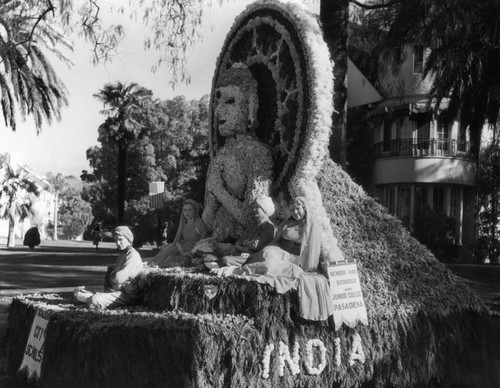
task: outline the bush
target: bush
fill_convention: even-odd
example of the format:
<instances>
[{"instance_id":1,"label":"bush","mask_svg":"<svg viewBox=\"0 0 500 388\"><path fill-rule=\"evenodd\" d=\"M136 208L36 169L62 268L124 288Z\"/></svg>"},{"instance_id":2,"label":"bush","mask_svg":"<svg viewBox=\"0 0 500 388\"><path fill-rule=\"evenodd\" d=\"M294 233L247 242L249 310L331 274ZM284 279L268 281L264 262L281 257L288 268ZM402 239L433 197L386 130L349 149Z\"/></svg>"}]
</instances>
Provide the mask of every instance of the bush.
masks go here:
<instances>
[{"instance_id":1,"label":"bush","mask_svg":"<svg viewBox=\"0 0 500 388\"><path fill-rule=\"evenodd\" d=\"M29 246L32 250L36 246L40 245L41 242L40 235L39 231L37 227L31 227L26 233L24 237L23 244L25 246Z\"/></svg>"}]
</instances>

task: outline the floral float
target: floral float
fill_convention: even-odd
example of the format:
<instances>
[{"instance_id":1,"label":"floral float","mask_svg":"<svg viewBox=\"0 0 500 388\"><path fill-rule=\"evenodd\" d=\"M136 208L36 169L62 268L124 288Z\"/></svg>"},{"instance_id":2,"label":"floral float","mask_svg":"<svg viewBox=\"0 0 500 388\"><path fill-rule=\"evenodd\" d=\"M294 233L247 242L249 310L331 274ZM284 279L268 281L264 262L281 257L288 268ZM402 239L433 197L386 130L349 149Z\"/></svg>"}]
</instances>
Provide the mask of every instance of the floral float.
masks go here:
<instances>
[{"instance_id":1,"label":"floral float","mask_svg":"<svg viewBox=\"0 0 500 388\"><path fill-rule=\"evenodd\" d=\"M326 96L332 92L331 85L331 64L315 16L308 13L300 3L289 1L258 1L249 6L236 21L227 38L214 75L214 92L224 72L237 63L245 63L261 87L258 92L259 108L265 108L257 114L255 137L272 151L274 179L269 187L276 200L300 193L317 201L316 213L324 222L326 257L329 238L336 236L345 257L357 262L369 324L350 327L342 325L336 332L330 322L311 322L300 319L297 309L298 292L294 290L280 295L271 286L236 278L221 278L193 270L149 268L135 279L144 290L143 305L110 311L90 311L61 296L33 296L15 299L10 310L8 331L2 347L7 355L6 371L15 375L24 355L26 342L36 310L56 304L61 310L53 313L49 323L38 385L44 387L91 386L124 387L171 386L180 387L364 387L487 386L486 371L493 369L492 328L487 309L464 282L454 276L392 216L355 184L342 169L325 158L332 110ZM213 163L222 151L226 140L212 123L210 141ZM210 111L215 118L215 93Z\"/></svg>"}]
</instances>

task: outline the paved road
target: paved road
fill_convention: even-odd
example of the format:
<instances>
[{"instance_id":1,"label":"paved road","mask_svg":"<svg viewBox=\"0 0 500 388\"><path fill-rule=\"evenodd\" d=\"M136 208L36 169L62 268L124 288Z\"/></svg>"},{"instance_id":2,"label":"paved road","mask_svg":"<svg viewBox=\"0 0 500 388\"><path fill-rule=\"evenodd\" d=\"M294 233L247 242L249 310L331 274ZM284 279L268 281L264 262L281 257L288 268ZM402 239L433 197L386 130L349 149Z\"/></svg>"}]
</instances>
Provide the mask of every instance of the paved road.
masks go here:
<instances>
[{"instance_id":1,"label":"paved road","mask_svg":"<svg viewBox=\"0 0 500 388\"><path fill-rule=\"evenodd\" d=\"M4 337L7 324L8 308L13 297L17 295L39 292L70 292L75 286L86 285L95 288L101 288L106 267L116 262L117 252L114 243L102 243L97 252L91 242L43 241L41 245L32 250L26 247L20 246L10 249L5 248L5 240L0 239L0 340ZM473 265L453 264L448 267L456 274L463 277L469 284L485 301L492 308L498 307L498 314L500 314L500 303L494 305L493 300L500 297L500 265ZM4 359L0 356L0 387L7 388L17 388L18 384L2 374L4 369ZM140 249L141 257L146 258L151 257L155 252L150 248ZM499 387L500 385L500 371L499 373ZM500 370L500 359L498 363Z\"/></svg>"},{"instance_id":2,"label":"paved road","mask_svg":"<svg viewBox=\"0 0 500 388\"><path fill-rule=\"evenodd\" d=\"M70 292L78 285L86 285L96 289L102 288L103 281L107 266L115 263L118 254L115 243L101 243L98 251L90 242L43 241L41 245L32 250L27 247L22 246L20 240L15 248L6 249L5 239L0 239L0 341L4 336L7 328L8 308L13 297L20 294ZM0 388L16 388L20 385L16 380L3 375L5 360L0 352ZM154 254L154 250L145 248L140 250L141 256L146 259Z\"/></svg>"}]
</instances>

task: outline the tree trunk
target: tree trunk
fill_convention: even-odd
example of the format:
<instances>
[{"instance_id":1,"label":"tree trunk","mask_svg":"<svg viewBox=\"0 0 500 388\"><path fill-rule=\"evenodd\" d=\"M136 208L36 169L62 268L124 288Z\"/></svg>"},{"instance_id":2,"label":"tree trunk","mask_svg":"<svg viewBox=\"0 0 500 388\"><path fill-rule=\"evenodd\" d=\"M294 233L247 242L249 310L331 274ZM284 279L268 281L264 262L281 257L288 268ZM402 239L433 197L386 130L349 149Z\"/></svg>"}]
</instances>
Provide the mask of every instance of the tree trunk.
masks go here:
<instances>
[{"instance_id":1,"label":"tree trunk","mask_svg":"<svg viewBox=\"0 0 500 388\"><path fill-rule=\"evenodd\" d=\"M492 176L493 182L493 186L491 196L491 216L492 214L491 223L491 241L493 245L491 249L492 256L490 262L493 263L500 263L500 253L498 249L497 229L499 225L499 215L500 217L498 206L499 199L500 181L499 173L500 173L498 166L500 163L499 151L500 143L497 136L498 135L497 131L499 124L500 116L496 124L493 129L493 137L492 141L494 145L493 166Z\"/></svg>"},{"instance_id":2,"label":"tree trunk","mask_svg":"<svg viewBox=\"0 0 500 388\"><path fill-rule=\"evenodd\" d=\"M349 0L321 0L320 7L320 18L323 28L324 38L330 50L331 57L334 62L334 96L333 103L335 111L332 117L332 135L330 139L330 155L334 161L344 167L346 164L346 155L347 95L347 78L348 56L348 34Z\"/></svg>"},{"instance_id":3,"label":"tree trunk","mask_svg":"<svg viewBox=\"0 0 500 388\"><path fill-rule=\"evenodd\" d=\"M53 227L53 240L58 240L58 193L56 192L54 196L54 208Z\"/></svg>"},{"instance_id":4,"label":"tree trunk","mask_svg":"<svg viewBox=\"0 0 500 388\"><path fill-rule=\"evenodd\" d=\"M16 225L15 218L14 216L10 216L8 217L9 223L9 228L8 235L7 246L8 248L13 247L15 247L16 244L15 239L15 227Z\"/></svg>"},{"instance_id":5,"label":"tree trunk","mask_svg":"<svg viewBox=\"0 0 500 388\"><path fill-rule=\"evenodd\" d=\"M126 150L127 152L126 146L119 146L118 163L117 202L117 218L118 224L123 224L124 220L125 194L126 196Z\"/></svg>"}]
</instances>

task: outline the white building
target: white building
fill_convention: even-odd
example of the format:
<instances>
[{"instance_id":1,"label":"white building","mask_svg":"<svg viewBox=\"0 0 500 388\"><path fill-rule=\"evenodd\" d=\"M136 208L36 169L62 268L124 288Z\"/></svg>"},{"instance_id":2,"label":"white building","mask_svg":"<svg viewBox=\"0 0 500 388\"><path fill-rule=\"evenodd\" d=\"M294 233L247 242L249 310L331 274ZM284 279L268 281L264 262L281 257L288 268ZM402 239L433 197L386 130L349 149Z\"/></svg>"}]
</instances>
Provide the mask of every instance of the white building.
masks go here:
<instances>
[{"instance_id":1,"label":"white building","mask_svg":"<svg viewBox=\"0 0 500 388\"><path fill-rule=\"evenodd\" d=\"M40 193L38 197L34 197L33 207L35 211L35 216L26 219L22 222L18 222L15 232L16 238L22 239L26 231L30 228L35 226L39 229L41 240L47 237L46 232L46 228L53 216L54 206L54 195L49 191L50 183L43 177L39 175L30 168L24 164L22 155L18 154L10 154L10 163L16 173L22 172L23 177L33 182L38 188ZM0 219L0 237L7 237L9 230L9 222L5 219ZM3 174L0 172L0 181Z\"/></svg>"}]
</instances>

